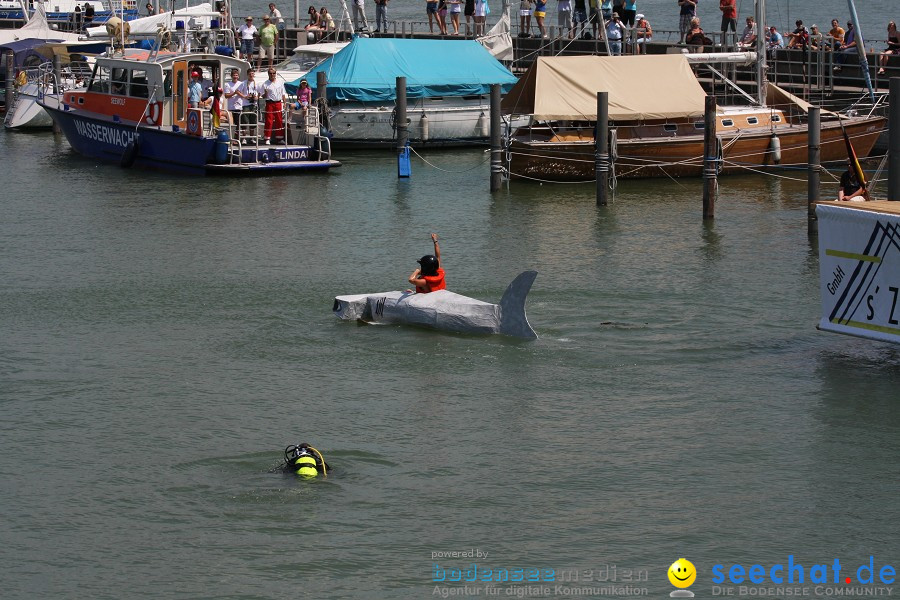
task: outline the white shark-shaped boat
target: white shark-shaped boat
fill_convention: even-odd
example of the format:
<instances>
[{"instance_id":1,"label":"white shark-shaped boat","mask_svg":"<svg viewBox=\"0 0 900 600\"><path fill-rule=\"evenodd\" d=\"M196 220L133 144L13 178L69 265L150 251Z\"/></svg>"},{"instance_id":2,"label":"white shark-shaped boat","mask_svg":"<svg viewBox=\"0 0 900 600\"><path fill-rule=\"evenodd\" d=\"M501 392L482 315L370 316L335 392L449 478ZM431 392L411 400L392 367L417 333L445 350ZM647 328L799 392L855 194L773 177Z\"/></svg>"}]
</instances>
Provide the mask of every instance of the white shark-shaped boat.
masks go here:
<instances>
[{"instance_id":1,"label":"white shark-shaped boat","mask_svg":"<svg viewBox=\"0 0 900 600\"><path fill-rule=\"evenodd\" d=\"M407 324L460 333L500 334L531 339L538 337L528 322L525 310L525 300L537 275L537 271L524 271L510 283L498 304L485 302L445 290L422 294L400 291L367 294L335 296L333 311L341 320L356 320L368 323L387 324Z\"/></svg>"}]
</instances>

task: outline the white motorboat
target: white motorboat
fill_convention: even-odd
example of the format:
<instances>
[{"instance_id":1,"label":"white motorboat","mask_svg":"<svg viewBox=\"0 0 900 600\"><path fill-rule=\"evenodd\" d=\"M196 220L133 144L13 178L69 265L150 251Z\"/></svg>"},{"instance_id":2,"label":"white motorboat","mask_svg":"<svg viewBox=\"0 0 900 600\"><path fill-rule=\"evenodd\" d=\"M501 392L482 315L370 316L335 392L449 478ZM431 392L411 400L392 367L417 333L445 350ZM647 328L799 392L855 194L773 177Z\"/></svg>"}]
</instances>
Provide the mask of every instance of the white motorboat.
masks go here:
<instances>
[{"instance_id":1,"label":"white motorboat","mask_svg":"<svg viewBox=\"0 0 900 600\"><path fill-rule=\"evenodd\" d=\"M322 125L332 132L334 144L344 147L389 147L396 143L396 80L400 75L406 78L409 143L421 146L462 146L488 141L490 125L490 85L499 83L503 92L511 88L517 78L476 41L357 37L346 47L308 72L305 77L315 93L319 71L326 74L328 111L321 110L330 120ZM299 78L286 86L294 93L299 83ZM435 60L440 61L440 69L435 66ZM443 60L451 55L454 60Z\"/></svg>"},{"instance_id":2,"label":"white motorboat","mask_svg":"<svg viewBox=\"0 0 900 600\"><path fill-rule=\"evenodd\" d=\"M279 63L275 67L278 73L278 77L285 83L291 83L306 76L309 71L347 46L350 42L326 42L297 46L290 57Z\"/></svg>"}]
</instances>

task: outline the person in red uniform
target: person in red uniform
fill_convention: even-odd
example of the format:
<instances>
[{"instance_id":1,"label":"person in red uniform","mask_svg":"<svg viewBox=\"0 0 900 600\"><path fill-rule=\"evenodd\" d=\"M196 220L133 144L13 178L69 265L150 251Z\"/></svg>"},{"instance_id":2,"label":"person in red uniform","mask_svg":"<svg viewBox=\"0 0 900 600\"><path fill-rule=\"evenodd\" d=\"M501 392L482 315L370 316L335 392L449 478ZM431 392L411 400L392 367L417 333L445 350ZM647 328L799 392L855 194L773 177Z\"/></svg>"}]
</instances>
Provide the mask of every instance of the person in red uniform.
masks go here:
<instances>
[{"instance_id":1,"label":"person in red uniform","mask_svg":"<svg viewBox=\"0 0 900 600\"><path fill-rule=\"evenodd\" d=\"M426 255L417 261L421 265L410 276L408 280L410 284L415 285L416 293L428 293L446 288L444 268L442 268L437 234L432 232L431 236L434 246L434 255Z\"/></svg>"}]
</instances>

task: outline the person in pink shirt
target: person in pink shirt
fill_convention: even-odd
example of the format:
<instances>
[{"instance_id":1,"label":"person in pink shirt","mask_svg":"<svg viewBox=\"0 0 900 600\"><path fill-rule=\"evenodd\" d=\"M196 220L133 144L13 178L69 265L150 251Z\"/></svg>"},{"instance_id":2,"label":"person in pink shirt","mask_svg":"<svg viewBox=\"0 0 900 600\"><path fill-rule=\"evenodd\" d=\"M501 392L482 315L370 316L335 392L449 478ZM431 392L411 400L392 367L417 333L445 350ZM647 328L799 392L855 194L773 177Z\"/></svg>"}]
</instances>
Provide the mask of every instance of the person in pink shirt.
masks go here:
<instances>
[{"instance_id":1,"label":"person in pink shirt","mask_svg":"<svg viewBox=\"0 0 900 600\"><path fill-rule=\"evenodd\" d=\"M305 119L310 105L312 101L312 93L310 88L306 79L301 79L297 94L297 101L294 106L294 109L301 111L301 118Z\"/></svg>"}]
</instances>

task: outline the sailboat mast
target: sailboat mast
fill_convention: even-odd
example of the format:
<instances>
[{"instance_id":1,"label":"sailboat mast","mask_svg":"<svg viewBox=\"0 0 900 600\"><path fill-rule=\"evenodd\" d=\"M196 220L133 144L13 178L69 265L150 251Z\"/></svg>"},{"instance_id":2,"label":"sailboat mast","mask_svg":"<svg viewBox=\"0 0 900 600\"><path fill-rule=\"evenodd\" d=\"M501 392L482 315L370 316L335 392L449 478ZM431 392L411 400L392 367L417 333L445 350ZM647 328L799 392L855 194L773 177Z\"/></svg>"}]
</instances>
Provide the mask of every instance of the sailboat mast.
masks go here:
<instances>
[{"instance_id":1,"label":"sailboat mast","mask_svg":"<svg viewBox=\"0 0 900 600\"><path fill-rule=\"evenodd\" d=\"M766 27L765 26L765 17L766 13L765 0L756 0L756 17L757 29L756 52L756 67L757 99L760 106L765 107L766 103L767 74L766 55L767 50L765 40Z\"/></svg>"}]
</instances>

